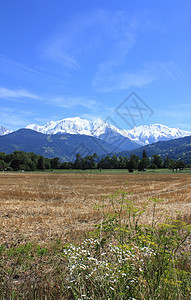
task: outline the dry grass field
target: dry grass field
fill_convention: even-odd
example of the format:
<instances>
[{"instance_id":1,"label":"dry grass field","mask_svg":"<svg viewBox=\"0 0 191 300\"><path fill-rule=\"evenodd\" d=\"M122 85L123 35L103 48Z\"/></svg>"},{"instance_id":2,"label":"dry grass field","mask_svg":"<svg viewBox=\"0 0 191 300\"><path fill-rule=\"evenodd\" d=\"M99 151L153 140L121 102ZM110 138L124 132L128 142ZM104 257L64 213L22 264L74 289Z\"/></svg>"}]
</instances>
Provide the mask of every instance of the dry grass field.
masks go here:
<instances>
[{"instance_id":1,"label":"dry grass field","mask_svg":"<svg viewBox=\"0 0 191 300\"><path fill-rule=\"evenodd\" d=\"M170 216L175 217L177 212L181 212L180 217L187 223L191 223L191 175L187 174L124 174L126 175L114 174L107 175L103 174L70 174L42 173L0 173L0 243L12 243L16 240L27 240L38 241L38 243L50 242L56 238L61 238L65 242L74 241L81 236L83 237L85 232L92 229L94 224L99 222L100 216L95 209L95 204L102 203L104 195L108 195L117 190L124 190L131 193L128 198L140 205L148 200L146 199L155 197L165 200L158 204L158 213L165 208Z\"/></svg>"}]
</instances>

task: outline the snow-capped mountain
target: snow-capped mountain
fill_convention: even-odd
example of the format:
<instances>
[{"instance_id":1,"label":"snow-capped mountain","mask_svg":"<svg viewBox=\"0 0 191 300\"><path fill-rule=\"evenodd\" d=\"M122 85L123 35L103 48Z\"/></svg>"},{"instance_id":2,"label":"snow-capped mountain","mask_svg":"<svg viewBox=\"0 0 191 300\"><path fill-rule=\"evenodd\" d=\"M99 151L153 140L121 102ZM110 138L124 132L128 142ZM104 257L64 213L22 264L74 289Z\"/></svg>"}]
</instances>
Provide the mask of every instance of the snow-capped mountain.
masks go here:
<instances>
[{"instance_id":1,"label":"snow-capped mountain","mask_svg":"<svg viewBox=\"0 0 191 300\"><path fill-rule=\"evenodd\" d=\"M129 139L139 146L150 144L159 141L163 141L172 139L179 138L191 135L191 132L182 130L178 128L170 128L167 126L158 124L146 125L142 125L134 128L130 130L120 130L112 125L111 125L99 118L92 121L86 119L82 119L78 117L73 118L66 118L56 122L52 121L43 126L39 126L35 124L28 125L26 128L30 129L46 134L55 134L64 133L85 135L102 138L106 141L111 143L122 138L123 142L128 140L124 138ZM125 146L124 142L123 149Z\"/></svg>"},{"instance_id":2,"label":"snow-capped mountain","mask_svg":"<svg viewBox=\"0 0 191 300\"><path fill-rule=\"evenodd\" d=\"M182 130L178 128L171 128L167 126L159 124L153 124L149 125L142 125L134 128L130 130L128 130L128 137L131 139L140 143L142 143L142 145L145 145L154 143L158 141L164 141L183 137L191 135L191 132Z\"/></svg>"},{"instance_id":3,"label":"snow-capped mountain","mask_svg":"<svg viewBox=\"0 0 191 300\"><path fill-rule=\"evenodd\" d=\"M62 133L77 134L93 136L98 137L106 132L107 129L111 129L113 132L117 132L121 135L121 131L117 128L105 122L101 119L99 118L92 121L90 121L86 119L82 119L78 117L74 117L76 118L67 118L56 122L52 121L48 122L47 124L43 126L39 126L35 124L33 124L29 125L25 128L30 129L46 134L55 134Z\"/></svg>"},{"instance_id":4,"label":"snow-capped mountain","mask_svg":"<svg viewBox=\"0 0 191 300\"><path fill-rule=\"evenodd\" d=\"M111 145L111 152L127 150L131 150L136 148L140 146L138 142L130 139L125 132L122 133L119 129L105 122L100 118L90 121L86 119L82 119L78 117L74 117L76 118L71 118L63 119L59 121L55 122L51 121L47 123L47 124L43 126L39 126L35 124L29 125L25 128L30 129L46 134L61 134L65 133L74 134L85 135L94 137L99 138L105 142Z\"/></svg>"},{"instance_id":5,"label":"snow-capped mountain","mask_svg":"<svg viewBox=\"0 0 191 300\"><path fill-rule=\"evenodd\" d=\"M13 132L13 130L9 130L6 128L2 126L0 126L0 136L6 135Z\"/></svg>"}]
</instances>

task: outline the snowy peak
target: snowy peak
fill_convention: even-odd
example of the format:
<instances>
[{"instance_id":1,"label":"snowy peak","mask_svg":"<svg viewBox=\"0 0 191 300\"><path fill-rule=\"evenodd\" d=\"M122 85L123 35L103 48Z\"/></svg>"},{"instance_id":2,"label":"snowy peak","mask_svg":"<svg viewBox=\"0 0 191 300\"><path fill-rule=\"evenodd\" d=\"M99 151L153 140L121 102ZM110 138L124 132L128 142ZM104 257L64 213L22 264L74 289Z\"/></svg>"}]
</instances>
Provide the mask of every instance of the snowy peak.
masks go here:
<instances>
[{"instance_id":1,"label":"snowy peak","mask_svg":"<svg viewBox=\"0 0 191 300\"><path fill-rule=\"evenodd\" d=\"M150 125L143 125L139 126L127 131L130 139L137 141L144 144L144 145L154 143L158 141L162 141L179 138L191 135L191 132L182 130L178 128L171 128L167 126L159 124L152 124Z\"/></svg>"},{"instance_id":2,"label":"snowy peak","mask_svg":"<svg viewBox=\"0 0 191 300\"><path fill-rule=\"evenodd\" d=\"M106 129L110 128L110 129L119 133L120 133L120 130L109 124L105 122L101 119L99 118L92 121L86 119L82 119L78 117L74 117L76 118L68 118L55 122L51 121L47 123L47 124L43 126L39 126L35 124L28 125L26 128L30 129L46 134L56 134L61 133L78 134L98 137L106 132Z\"/></svg>"},{"instance_id":3,"label":"snowy peak","mask_svg":"<svg viewBox=\"0 0 191 300\"><path fill-rule=\"evenodd\" d=\"M35 124L29 125L25 128L30 129L46 134L61 134L65 133L72 134L85 135L98 138L110 145L111 147L110 152L117 152L127 150L131 150L136 148L140 146L140 145L137 141L133 141L128 137L126 133L124 133L117 128L111 125L99 118L92 121L86 119L82 119L78 117L74 118L68 118L55 122L52 121L43 126L39 126Z\"/></svg>"},{"instance_id":4,"label":"snowy peak","mask_svg":"<svg viewBox=\"0 0 191 300\"><path fill-rule=\"evenodd\" d=\"M0 136L6 135L13 132L13 130L9 130L6 128L2 126L0 126Z\"/></svg>"},{"instance_id":5,"label":"snowy peak","mask_svg":"<svg viewBox=\"0 0 191 300\"><path fill-rule=\"evenodd\" d=\"M124 140L124 137L129 139L139 145L145 145L153 143L159 141L163 141L172 139L179 138L191 135L191 132L182 130L178 128L170 128L167 126L159 124L143 125L134 128L130 130L120 130L112 125L111 125L99 118L92 121L86 119L82 119L78 117L73 118L66 118L56 122L52 121L43 126L39 126L35 124L29 125L25 128L27 128L46 134L57 134L64 133L85 135L102 138L103 139L107 138L112 140L114 136L121 136Z\"/></svg>"}]
</instances>

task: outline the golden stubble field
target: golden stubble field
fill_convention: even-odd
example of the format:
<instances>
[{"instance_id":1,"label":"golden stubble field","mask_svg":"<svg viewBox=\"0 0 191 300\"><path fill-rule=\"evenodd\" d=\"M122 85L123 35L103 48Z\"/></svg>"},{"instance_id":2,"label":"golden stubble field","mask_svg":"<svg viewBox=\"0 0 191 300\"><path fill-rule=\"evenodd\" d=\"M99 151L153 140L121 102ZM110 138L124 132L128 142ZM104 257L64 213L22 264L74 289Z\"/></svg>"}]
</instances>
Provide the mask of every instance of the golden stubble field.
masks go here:
<instances>
[{"instance_id":1,"label":"golden stubble field","mask_svg":"<svg viewBox=\"0 0 191 300\"><path fill-rule=\"evenodd\" d=\"M16 240L31 240L39 243L48 242L57 238L61 238L66 242L74 241L82 236L89 230L93 229L93 225L99 222L100 218L100 214L94 209L98 203L102 204L104 195L108 195L119 189L130 192L129 198L139 206L148 200L146 199L155 197L165 200L158 204L158 215L163 209L167 210L169 216L175 217L178 211L182 219L187 223L191 223L191 175L183 174L128 174L124 175L84 174L28 173L0 173L0 243L10 243ZM151 207L149 213L151 218Z\"/></svg>"}]
</instances>

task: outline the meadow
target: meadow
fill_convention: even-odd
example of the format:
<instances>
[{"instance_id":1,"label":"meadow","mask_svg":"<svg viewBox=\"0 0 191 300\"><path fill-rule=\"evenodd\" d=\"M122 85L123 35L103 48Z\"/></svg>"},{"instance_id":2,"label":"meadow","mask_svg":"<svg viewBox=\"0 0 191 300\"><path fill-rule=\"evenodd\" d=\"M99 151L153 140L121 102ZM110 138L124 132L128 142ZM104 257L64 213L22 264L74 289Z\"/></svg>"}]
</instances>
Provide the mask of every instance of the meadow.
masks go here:
<instances>
[{"instance_id":1,"label":"meadow","mask_svg":"<svg viewBox=\"0 0 191 300\"><path fill-rule=\"evenodd\" d=\"M52 172L43 173L0 173L0 248L1 260L0 291L1 299L131 299L135 296L132 291L136 291L136 299L176 299L189 299L190 291L188 281L189 265L190 237L187 233L191 222L191 174L175 173L166 174L158 172L130 174L126 172L121 174L101 172L56 173ZM149 252L147 260L156 249L155 260L157 251L162 251L164 245L169 250L168 259L171 263L172 275L173 279L167 276L159 281L151 284L149 280L141 277L137 286L133 282L126 281L127 273L135 278L137 273L128 264L124 264L128 252L132 263L136 252L144 260L146 248ZM106 264L109 278L102 290L96 286L88 291L87 286L93 286L97 279L88 277L96 269L87 270L87 258L82 251L89 251L88 258L94 253L91 263L99 260L101 271L105 273ZM112 264L120 265L121 273L120 281L115 285L116 279L109 267L112 258ZM175 256L175 252L181 254L186 253L182 259L170 259L169 253ZM166 224L167 217L170 221L168 225L156 233L157 224ZM157 292L162 282L169 286L168 291ZM162 237L166 237L165 244L161 244L162 248L156 246ZM129 285L129 295L120 287ZM139 274L144 268L138 261L132 264L139 265ZM79 270L74 268L81 263L85 267ZM76 252L80 261L72 261ZM148 233L156 239L149 242ZM95 250L99 247L99 255L95 258ZM106 263L103 267L104 256L110 257L110 261L105 258ZM177 237L177 241L172 243L172 235ZM149 227L146 232L146 227L138 227L138 223ZM181 271L175 275L175 270L179 266ZM103 276L97 273L98 283ZM118 260L117 255L121 256L122 262ZM172 264L177 264L176 268L172 268ZM162 276L165 269L160 271ZM154 274L159 271L151 270ZM180 272L181 279L177 277ZM131 235L131 243L129 239Z\"/></svg>"}]
</instances>

